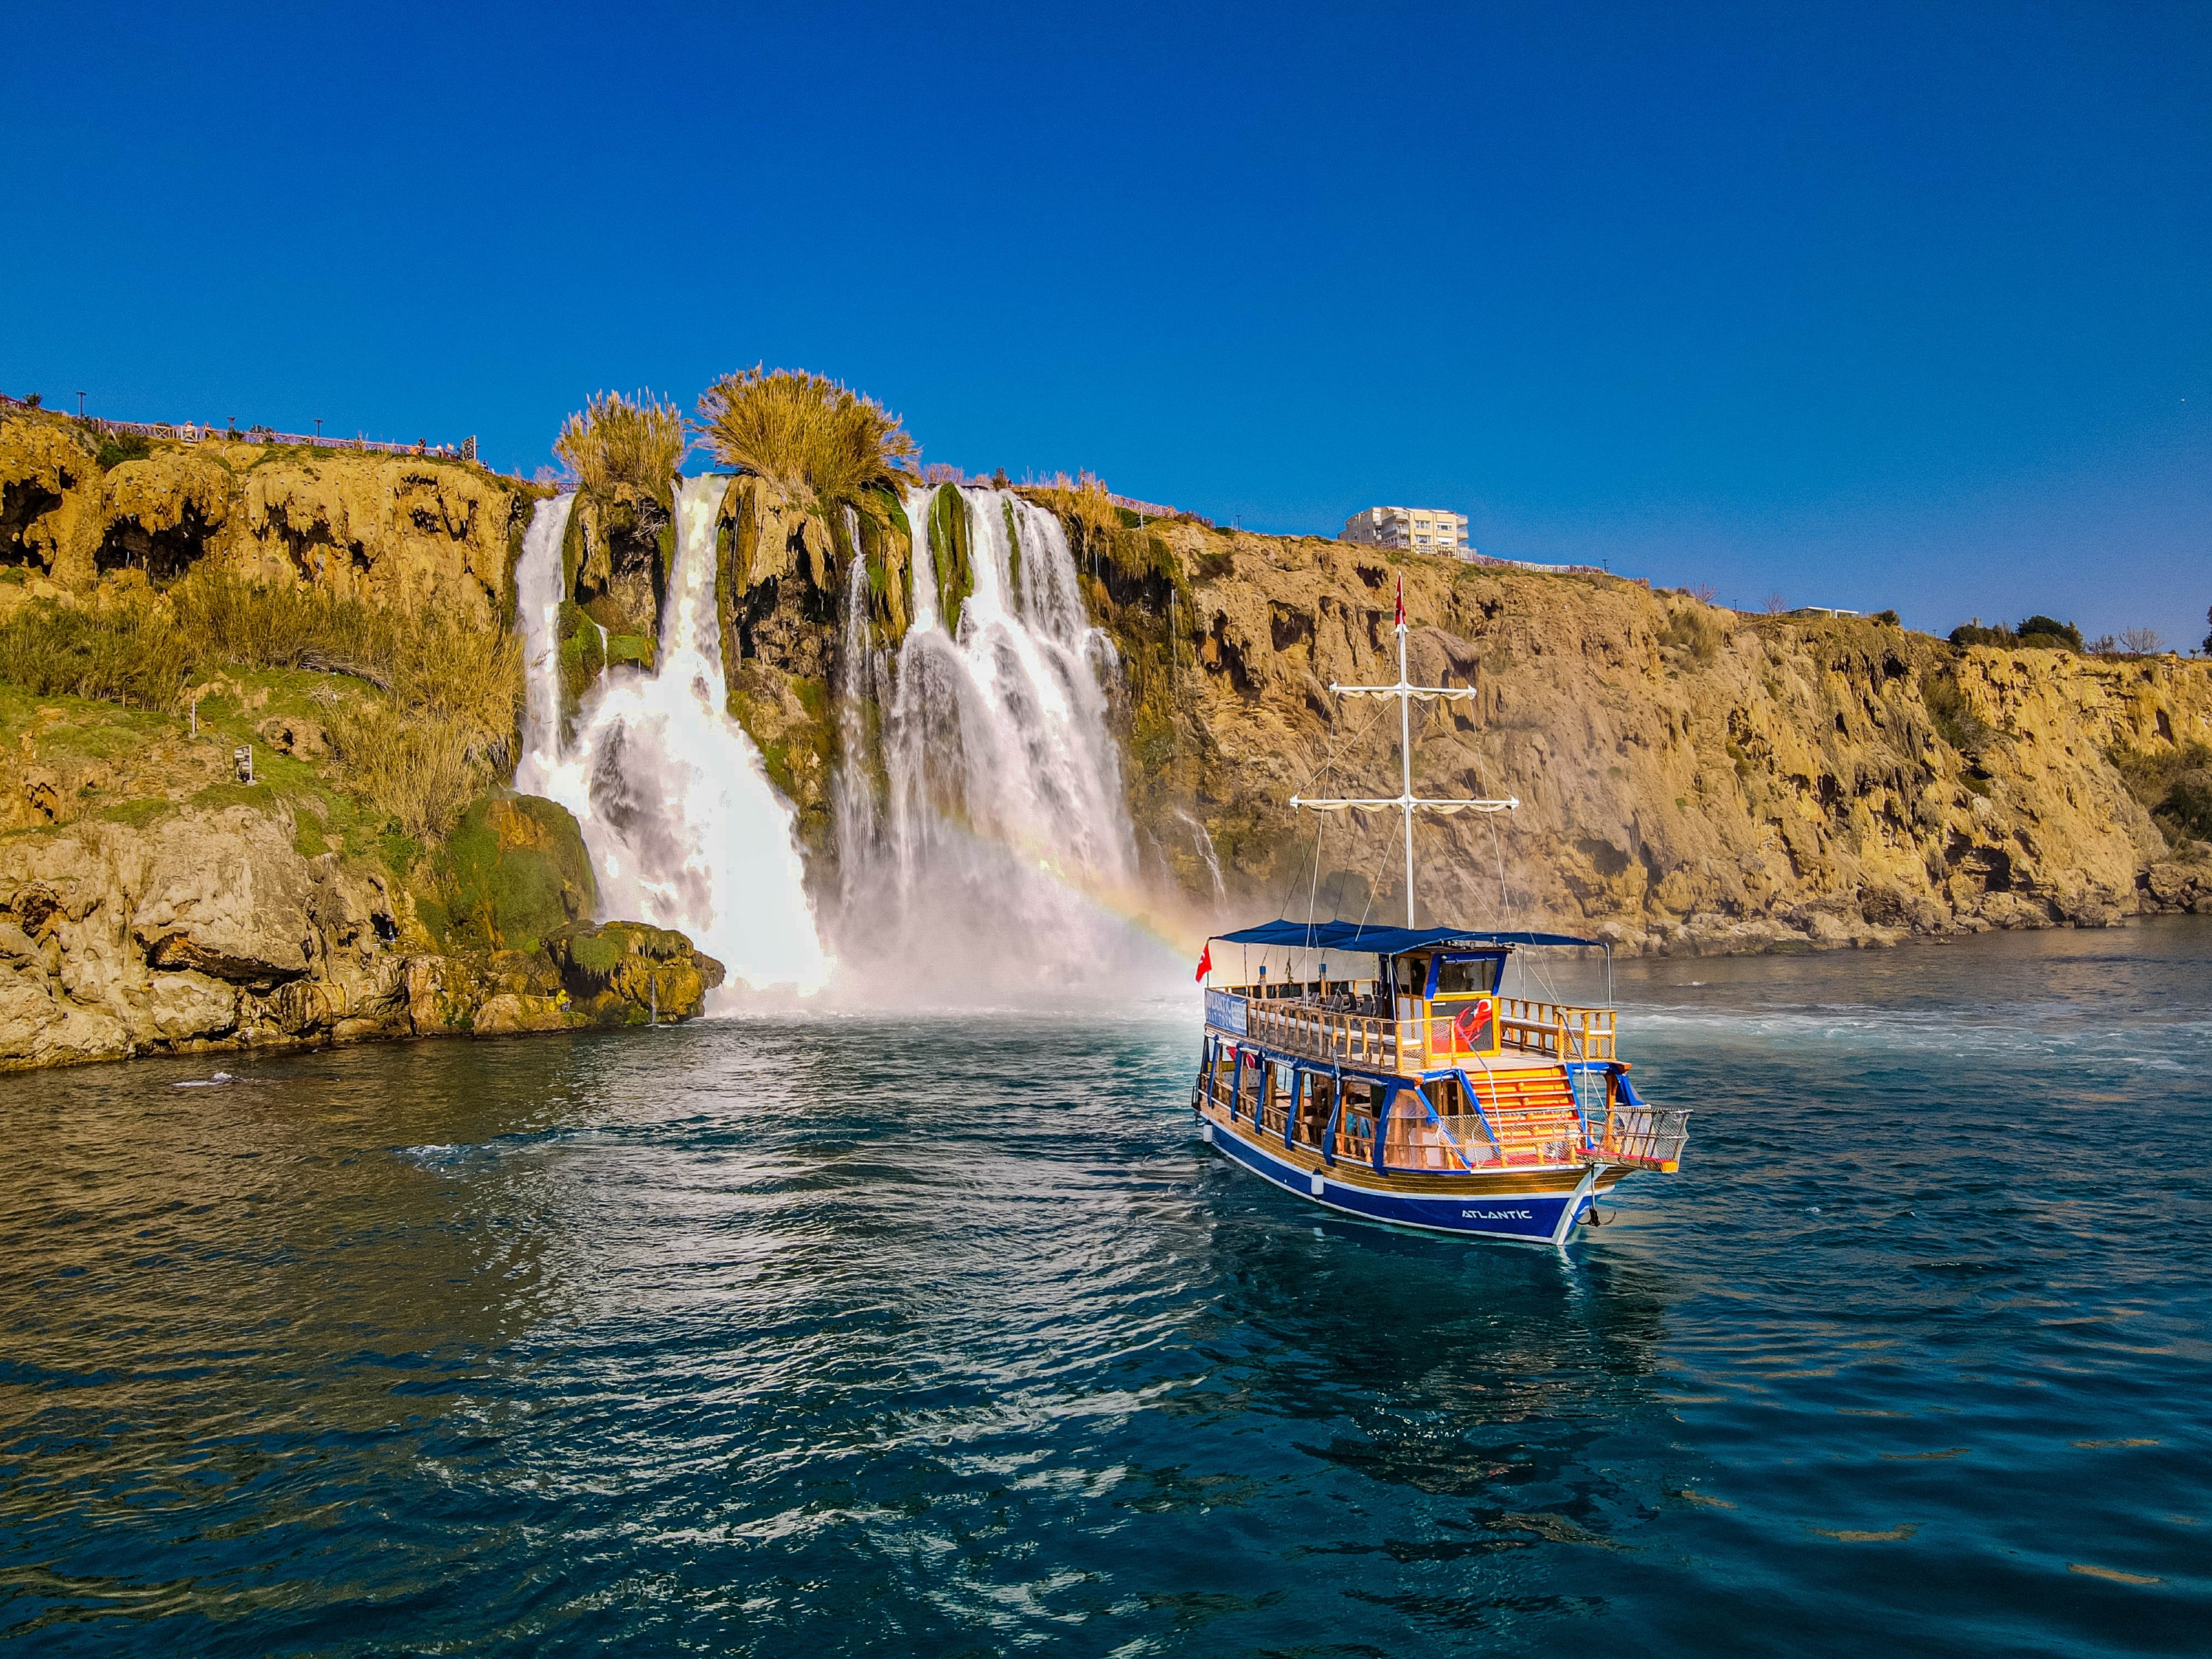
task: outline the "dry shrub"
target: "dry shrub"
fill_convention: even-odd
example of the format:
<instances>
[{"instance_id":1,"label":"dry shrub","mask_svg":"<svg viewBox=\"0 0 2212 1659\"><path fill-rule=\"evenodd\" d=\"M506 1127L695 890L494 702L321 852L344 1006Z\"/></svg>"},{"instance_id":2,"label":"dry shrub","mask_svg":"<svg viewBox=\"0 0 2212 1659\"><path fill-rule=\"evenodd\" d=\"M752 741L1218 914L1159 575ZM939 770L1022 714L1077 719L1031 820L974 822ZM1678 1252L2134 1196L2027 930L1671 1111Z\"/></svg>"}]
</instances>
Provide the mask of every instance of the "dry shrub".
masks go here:
<instances>
[{"instance_id":1,"label":"dry shrub","mask_svg":"<svg viewBox=\"0 0 2212 1659\"><path fill-rule=\"evenodd\" d=\"M660 403L651 392L641 390L633 398L604 392L591 399L584 410L570 415L554 445L554 452L584 490L604 500L615 500L624 485L668 506L672 498L673 480L689 448L682 414L674 403Z\"/></svg>"},{"instance_id":2,"label":"dry shrub","mask_svg":"<svg viewBox=\"0 0 2212 1659\"><path fill-rule=\"evenodd\" d=\"M254 584L234 574L202 566L174 586L167 596L196 661L208 665L346 671L388 687L394 663L405 650L410 623L389 611L306 586Z\"/></svg>"},{"instance_id":3,"label":"dry shrub","mask_svg":"<svg viewBox=\"0 0 2212 1659\"><path fill-rule=\"evenodd\" d=\"M1028 487L1028 493L1066 521L1080 526L1087 545L1091 538L1105 538L1121 526L1120 513L1102 478L1085 470L1072 479L1064 471L1048 479Z\"/></svg>"},{"instance_id":4,"label":"dry shrub","mask_svg":"<svg viewBox=\"0 0 2212 1659\"><path fill-rule=\"evenodd\" d=\"M188 642L163 605L140 583L104 592L85 605L69 607L46 600L25 605L0 624L0 678L37 696L71 696L152 708L176 707L192 659Z\"/></svg>"},{"instance_id":5,"label":"dry shrub","mask_svg":"<svg viewBox=\"0 0 2212 1659\"><path fill-rule=\"evenodd\" d=\"M752 370L726 376L702 395L699 404L703 442L722 463L761 474L793 500L824 505L854 501L866 488L892 483L899 463L915 459L920 452L896 415L837 382L803 371L766 371L758 365Z\"/></svg>"},{"instance_id":6,"label":"dry shrub","mask_svg":"<svg viewBox=\"0 0 2212 1659\"><path fill-rule=\"evenodd\" d=\"M352 698L332 714L331 732L334 750L354 787L417 840L441 839L466 803L491 782L510 760L521 689L520 646L513 634L434 611L404 612L301 586L258 586L230 574L201 569L175 586L167 596L191 660L211 666L278 667L344 673L367 682L382 695Z\"/></svg>"},{"instance_id":7,"label":"dry shrub","mask_svg":"<svg viewBox=\"0 0 2212 1659\"><path fill-rule=\"evenodd\" d=\"M332 746L357 787L418 841L441 840L467 804L504 773L511 760L521 686L520 647L515 635L501 630L473 627L442 616L411 617L403 647L391 662L387 696L364 700L339 711L331 724Z\"/></svg>"}]
</instances>

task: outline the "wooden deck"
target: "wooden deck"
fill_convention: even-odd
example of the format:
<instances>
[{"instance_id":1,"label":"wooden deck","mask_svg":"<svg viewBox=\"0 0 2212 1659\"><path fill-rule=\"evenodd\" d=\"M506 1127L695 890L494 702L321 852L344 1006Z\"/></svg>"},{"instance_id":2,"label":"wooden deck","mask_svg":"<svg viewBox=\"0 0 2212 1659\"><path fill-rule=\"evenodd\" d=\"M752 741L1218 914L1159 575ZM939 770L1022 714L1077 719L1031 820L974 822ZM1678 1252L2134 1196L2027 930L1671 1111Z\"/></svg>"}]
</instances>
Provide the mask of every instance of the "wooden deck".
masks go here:
<instances>
[{"instance_id":1,"label":"wooden deck","mask_svg":"<svg viewBox=\"0 0 2212 1659\"><path fill-rule=\"evenodd\" d=\"M1232 987L1216 993L1241 1003L1244 1030L1216 1026L1293 1055L1417 1078L1425 1072L1474 1064L1473 1052L1460 1041L1449 1015L1404 1020L1333 1011L1304 996L1268 997L1263 987ZM1497 998L1501 1058L1530 1056L1553 1061L1610 1061L1616 1057L1615 1012L1500 996Z\"/></svg>"}]
</instances>

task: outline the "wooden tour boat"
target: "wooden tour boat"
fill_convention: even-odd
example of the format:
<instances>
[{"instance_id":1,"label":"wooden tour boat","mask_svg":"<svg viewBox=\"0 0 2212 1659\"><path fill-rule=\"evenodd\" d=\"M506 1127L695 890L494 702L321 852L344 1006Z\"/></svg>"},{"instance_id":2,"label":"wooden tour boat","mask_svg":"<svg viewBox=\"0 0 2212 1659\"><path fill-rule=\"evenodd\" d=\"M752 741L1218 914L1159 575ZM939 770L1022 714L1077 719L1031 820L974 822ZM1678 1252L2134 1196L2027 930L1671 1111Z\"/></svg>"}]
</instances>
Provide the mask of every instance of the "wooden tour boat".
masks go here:
<instances>
[{"instance_id":1,"label":"wooden tour boat","mask_svg":"<svg viewBox=\"0 0 2212 1659\"><path fill-rule=\"evenodd\" d=\"M1400 676L1395 686L1330 688L1342 696L1396 696L1401 702L1401 795L1393 799L1291 799L1296 809L1401 811L1405 818L1407 915L1403 928L1368 922L1278 921L1214 937L1200 964L1206 985L1205 1043L1192 1103L1205 1139L1220 1153L1279 1187L1336 1211L1427 1231L1564 1244L1601 1194L1636 1170L1675 1171L1687 1139L1687 1111L1657 1108L1639 1097L1616 1050L1616 1012L1504 995L1505 963L1517 948L1603 945L1573 935L1414 926L1413 818L1416 811L1508 812L1517 800L1423 800L1412 794L1409 705L1415 700L1473 697L1472 689L1415 687L1407 684L1402 590L1396 620ZM1263 967L1249 982L1217 987L1211 982L1212 943L1261 947ZM1373 957L1372 975L1331 976L1329 958ZM1285 971L1268 980L1264 957L1280 948Z\"/></svg>"}]
</instances>

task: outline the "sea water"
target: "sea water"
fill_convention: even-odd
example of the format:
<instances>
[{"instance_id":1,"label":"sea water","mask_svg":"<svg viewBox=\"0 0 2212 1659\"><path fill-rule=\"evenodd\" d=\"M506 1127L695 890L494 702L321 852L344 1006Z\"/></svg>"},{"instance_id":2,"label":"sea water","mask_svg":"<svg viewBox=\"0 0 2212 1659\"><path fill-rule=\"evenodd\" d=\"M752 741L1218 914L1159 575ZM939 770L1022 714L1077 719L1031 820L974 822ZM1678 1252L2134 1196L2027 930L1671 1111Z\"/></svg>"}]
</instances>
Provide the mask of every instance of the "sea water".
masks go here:
<instances>
[{"instance_id":1,"label":"sea water","mask_svg":"<svg viewBox=\"0 0 2212 1659\"><path fill-rule=\"evenodd\" d=\"M2206 1142L2212 1131L2212 924L2186 919L2106 932L2002 936L1885 952L1622 964L1615 988L1644 1091L1697 1113L1682 1174L1633 1180L1569 1250L1433 1240L1335 1220L1223 1164L1194 1134L1194 1005L929 1020L852 1017L107 1066L6 1079L0 1185L0 1635L43 1653L1430 1654L1548 1650L1854 1655L2202 1652L2212 1644L2212 1431L2207 1431Z\"/></svg>"}]
</instances>

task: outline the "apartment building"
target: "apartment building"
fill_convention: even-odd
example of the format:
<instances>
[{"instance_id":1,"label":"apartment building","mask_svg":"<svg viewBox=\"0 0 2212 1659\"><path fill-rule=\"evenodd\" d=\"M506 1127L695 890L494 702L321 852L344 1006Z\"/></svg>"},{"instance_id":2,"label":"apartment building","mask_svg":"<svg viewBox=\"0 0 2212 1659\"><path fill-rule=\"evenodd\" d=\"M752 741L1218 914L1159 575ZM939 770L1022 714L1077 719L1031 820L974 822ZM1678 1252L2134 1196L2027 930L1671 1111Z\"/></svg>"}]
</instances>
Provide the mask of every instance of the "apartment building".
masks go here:
<instances>
[{"instance_id":1,"label":"apartment building","mask_svg":"<svg viewBox=\"0 0 2212 1659\"><path fill-rule=\"evenodd\" d=\"M1467 546L1468 516L1445 510L1384 506L1371 507L1346 520L1341 539L1371 545L1403 550L1443 552L1465 558L1472 550Z\"/></svg>"}]
</instances>

